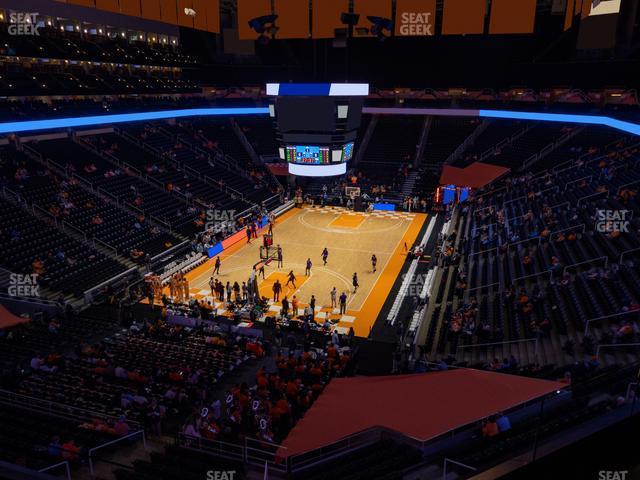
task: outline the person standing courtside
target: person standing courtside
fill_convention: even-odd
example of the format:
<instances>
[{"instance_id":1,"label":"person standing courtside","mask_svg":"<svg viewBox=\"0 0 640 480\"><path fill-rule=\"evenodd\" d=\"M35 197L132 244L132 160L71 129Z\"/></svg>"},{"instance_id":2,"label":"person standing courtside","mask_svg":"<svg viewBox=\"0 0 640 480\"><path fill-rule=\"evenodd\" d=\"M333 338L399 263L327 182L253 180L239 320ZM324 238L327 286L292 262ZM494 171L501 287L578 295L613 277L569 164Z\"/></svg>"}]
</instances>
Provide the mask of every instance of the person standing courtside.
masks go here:
<instances>
[{"instance_id":1,"label":"person standing courtside","mask_svg":"<svg viewBox=\"0 0 640 480\"><path fill-rule=\"evenodd\" d=\"M311 310L311 319L314 320L315 320L315 315L316 299L314 295L312 294L309 302L309 306Z\"/></svg>"},{"instance_id":2,"label":"person standing courtside","mask_svg":"<svg viewBox=\"0 0 640 480\"><path fill-rule=\"evenodd\" d=\"M305 274L306 276L310 276L311 272L312 263L309 257L306 262L306 267Z\"/></svg>"},{"instance_id":3,"label":"person standing courtside","mask_svg":"<svg viewBox=\"0 0 640 480\"><path fill-rule=\"evenodd\" d=\"M274 294L274 302L280 301L279 300L279 296L282 289L282 287L279 281L280 280L276 280L272 287Z\"/></svg>"},{"instance_id":4,"label":"person standing courtside","mask_svg":"<svg viewBox=\"0 0 640 480\"><path fill-rule=\"evenodd\" d=\"M326 267L327 261L327 260L329 253L327 248L325 247L322 252L321 256L323 261L323 263Z\"/></svg>"},{"instance_id":5,"label":"person standing courtside","mask_svg":"<svg viewBox=\"0 0 640 480\"><path fill-rule=\"evenodd\" d=\"M345 292L342 292L339 298L340 306L340 315L341 315L345 314L346 310L346 308L347 296Z\"/></svg>"},{"instance_id":6,"label":"person standing courtside","mask_svg":"<svg viewBox=\"0 0 640 480\"><path fill-rule=\"evenodd\" d=\"M297 287L295 283L296 279L295 275L292 270L291 270L288 275L288 279L285 285L285 286L289 286L289 284L292 284L294 288L298 288Z\"/></svg>"}]
</instances>

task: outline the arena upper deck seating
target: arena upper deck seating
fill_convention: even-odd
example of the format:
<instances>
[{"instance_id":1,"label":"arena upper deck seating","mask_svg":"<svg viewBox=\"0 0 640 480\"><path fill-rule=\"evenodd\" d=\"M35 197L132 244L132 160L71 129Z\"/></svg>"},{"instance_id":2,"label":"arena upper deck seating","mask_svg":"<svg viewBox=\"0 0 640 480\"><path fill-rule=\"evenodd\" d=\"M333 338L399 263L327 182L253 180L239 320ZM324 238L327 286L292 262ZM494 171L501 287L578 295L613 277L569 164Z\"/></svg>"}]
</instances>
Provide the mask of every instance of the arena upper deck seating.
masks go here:
<instances>
[{"instance_id":1,"label":"arena upper deck seating","mask_svg":"<svg viewBox=\"0 0 640 480\"><path fill-rule=\"evenodd\" d=\"M178 46L172 44L152 43L141 41L132 42L118 37L96 34L86 34L79 32L62 31L56 28L44 25L38 29L39 35L12 35L8 33L6 28L1 29L0 36L0 52L4 55L21 57L96 61L109 63L113 62L142 65L180 66L197 64L199 58L183 53Z\"/></svg>"},{"instance_id":2,"label":"arena upper deck seating","mask_svg":"<svg viewBox=\"0 0 640 480\"><path fill-rule=\"evenodd\" d=\"M454 165L463 167L474 161L479 161L482 155L494 148L500 143L510 138L518 132L530 126L531 125L524 122L497 119L495 120L484 120L487 124L483 131L467 149L463 152L462 159L458 160Z\"/></svg>"},{"instance_id":3,"label":"arena upper deck seating","mask_svg":"<svg viewBox=\"0 0 640 480\"><path fill-rule=\"evenodd\" d=\"M563 135L578 127L552 123L546 123L542 122L532 126L514 141L502 148L494 152L493 156L486 159L488 163L509 167L513 166L518 167L531 156L540 152L545 146L558 140Z\"/></svg>"},{"instance_id":4,"label":"arena upper deck seating","mask_svg":"<svg viewBox=\"0 0 640 480\"><path fill-rule=\"evenodd\" d=\"M635 1L488 1L474 11L466 2L165 0L6 0L0 7L0 316L0 477L25 480L67 476L105 480L239 480L259 478L366 480L497 478L596 478L639 469L631 431L638 426L640 347L640 124L638 92L640 13ZM423 438L386 428L382 416L335 440L323 404L344 376L383 374L395 390L414 371L446 384L461 369L491 370L471 374L506 385L531 378L541 392L509 403L491 387L471 398L460 390L447 428ZM477 161L509 168L480 189L455 174ZM299 171L316 175L347 169L345 174L323 178L288 174L283 146L306 146L310 156L298 155ZM405 397L388 395L382 401L404 424L427 419L429 411L412 417ZM343 15L331 26L318 7L340 3L358 22ZM293 441L316 413L321 420L306 448ZM309 121L310 131L277 132L290 114ZM335 161L351 139L354 113L362 113L350 161ZM270 300L276 277L289 303ZM573 443L573 458L558 462L558 453ZM430 14L411 12L417 3L435 5ZM581 440L586 436L608 440L587 448ZM627 435L599 435L622 424ZM483 27L472 34L454 18ZM483 396L499 401L477 411ZM285 101L288 94L307 98L306 102ZM370 17L370 4L387 8ZM367 403L367 386L357 391ZM598 462L587 474L580 467Z\"/></svg>"},{"instance_id":5,"label":"arena upper deck seating","mask_svg":"<svg viewBox=\"0 0 640 480\"><path fill-rule=\"evenodd\" d=\"M425 162L430 165L442 165L454 151L478 126L481 122L476 119L442 117L433 119L429 130L427 142L424 148Z\"/></svg>"},{"instance_id":6,"label":"arena upper deck seating","mask_svg":"<svg viewBox=\"0 0 640 480\"><path fill-rule=\"evenodd\" d=\"M41 286L78 297L82 296L83 292L127 270L125 265L80 242L56 229L47 225L26 211L3 199L0 199L0 216L3 226L1 235L3 246L1 260L2 266L21 274L39 273L38 282ZM43 267L34 267L33 263L39 259Z\"/></svg>"},{"instance_id":7,"label":"arena upper deck seating","mask_svg":"<svg viewBox=\"0 0 640 480\"><path fill-rule=\"evenodd\" d=\"M64 167L68 171L104 190L148 215L154 216L176 228L191 232L191 224L196 217L196 212L191 209L184 198L167 191L161 186L151 182L147 183L130 171L126 172L115 163L107 160L101 156L86 149L69 139L59 139L39 142L31 146L46 159L50 159Z\"/></svg>"},{"instance_id":8,"label":"arena upper deck seating","mask_svg":"<svg viewBox=\"0 0 640 480\"><path fill-rule=\"evenodd\" d=\"M175 236L124 210L118 208L92 192L85 189L78 183L57 175L19 151L6 147L0 150L0 158L7 161L5 178L13 179L7 186L18 193L30 204L36 205L53 215L57 220L67 222L86 234L90 238L96 238L113 247L126 257L133 247L154 256L167 249L166 245L174 245L182 241ZM16 173L18 169L25 169L26 178L22 179Z\"/></svg>"},{"instance_id":9,"label":"arena upper deck seating","mask_svg":"<svg viewBox=\"0 0 640 480\"><path fill-rule=\"evenodd\" d=\"M216 180L222 188L229 187L233 190L226 192L236 197L239 194L244 196L244 202L236 202L235 206L242 211L252 202L259 203L272 195L264 178L264 169L251 160L227 120L221 122L210 119L204 119L196 124L185 122L173 127L165 124L152 127L152 134L138 131L138 136L144 135L143 142L160 151L169 152L171 157L178 161L181 166L194 168L203 175Z\"/></svg>"},{"instance_id":10,"label":"arena upper deck seating","mask_svg":"<svg viewBox=\"0 0 640 480\"><path fill-rule=\"evenodd\" d=\"M440 331L437 350L455 353L457 345L530 339L540 335L551 340L556 350L568 340L577 345L582 344L582 333L588 320L636 310L639 300L635 288L638 273L636 264L622 262L622 252L629 252L627 262L632 260L640 243L635 235L612 235L598 232L596 225L599 220L596 210L612 211L625 210L635 212L639 209L631 188L640 178L636 172L637 148L634 144L622 150L617 143L609 152L582 160L552 174L523 177L482 197L482 203L476 202L463 214L457 230L461 238L459 248L463 269L456 268L449 282L456 283L455 291L451 288L444 313L445 323ZM593 324L591 333L599 343L632 343L637 335L637 315L632 314ZM630 220L630 232L638 229L638 220ZM592 343L583 344L592 353Z\"/></svg>"},{"instance_id":11,"label":"arena upper deck seating","mask_svg":"<svg viewBox=\"0 0 640 480\"><path fill-rule=\"evenodd\" d=\"M58 463L67 458L74 458L77 462L80 457L86 455L87 450L107 442L115 438L114 434L81 428L80 422L42 413L38 413L6 405L0 403L0 417L3 427L0 433L0 459L12 463L20 464L35 470L39 470ZM62 447L69 439L73 441L79 452L63 452ZM49 448L54 437L58 437L57 449Z\"/></svg>"},{"instance_id":12,"label":"arena upper deck seating","mask_svg":"<svg viewBox=\"0 0 640 480\"><path fill-rule=\"evenodd\" d=\"M254 118L236 118L237 122L254 149L260 155L278 155L278 145L275 139L275 133L272 118L268 119L258 117Z\"/></svg>"},{"instance_id":13,"label":"arena upper deck seating","mask_svg":"<svg viewBox=\"0 0 640 480\"><path fill-rule=\"evenodd\" d=\"M177 446L167 446L164 453L155 452L151 454L150 461L136 460L134 464L134 471L119 469L114 471L117 480L141 480L164 479L169 480L178 477L188 480L195 480L203 478L210 471L228 472L233 470L235 479L241 480L245 478L245 470L242 462L217 458L205 453Z\"/></svg>"},{"instance_id":14,"label":"arena upper deck seating","mask_svg":"<svg viewBox=\"0 0 640 480\"><path fill-rule=\"evenodd\" d=\"M200 388L213 386L225 375L244 363L251 355L234 342L228 346L207 343L204 335L186 333L182 335L151 335L135 334L117 335L104 340L101 345L77 347L79 355L62 357L51 363L48 367L57 367L53 372L37 372L21 380L15 389L17 393L114 417L125 415L127 419L150 425L149 412L160 410L170 416L185 408L189 409L190 402L196 400ZM116 375L116 368L124 368L125 378ZM166 392L173 389L175 397L166 396ZM217 334L210 338L224 336Z\"/></svg>"}]
</instances>

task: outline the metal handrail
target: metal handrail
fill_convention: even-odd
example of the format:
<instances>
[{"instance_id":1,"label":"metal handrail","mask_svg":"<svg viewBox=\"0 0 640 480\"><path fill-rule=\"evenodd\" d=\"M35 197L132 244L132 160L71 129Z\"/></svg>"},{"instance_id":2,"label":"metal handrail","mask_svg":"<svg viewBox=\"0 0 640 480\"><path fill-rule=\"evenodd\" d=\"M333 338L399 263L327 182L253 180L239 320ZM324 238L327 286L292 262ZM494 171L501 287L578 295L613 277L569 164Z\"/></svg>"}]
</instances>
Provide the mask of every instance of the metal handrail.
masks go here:
<instances>
[{"instance_id":1,"label":"metal handrail","mask_svg":"<svg viewBox=\"0 0 640 480\"><path fill-rule=\"evenodd\" d=\"M135 173L135 176L141 176L141 170L137 168L126 162L121 162L122 164L123 169L126 169Z\"/></svg>"},{"instance_id":2,"label":"metal handrail","mask_svg":"<svg viewBox=\"0 0 640 480\"><path fill-rule=\"evenodd\" d=\"M476 468L457 461L447 458L444 459L443 467L443 471L442 480L447 480L447 463L451 463L472 471L475 472L479 469Z\"/></svg>"},{"instance_id":3,"label":"metal handrail","mask_svg":"<svg viewBox=\"0 0 640 480\"><path fill-rule=\"evenodd\" d=\"M36 210L40 211L40 213L47 216L47 217L51 217L51 218L57 227L58 223L58 220L56 216L47 210L34 203L33 205L32 203L32 208L34 215L36 214Z\"/></svg>"},{"instance_id":4,"label":"metal handrail","mask_svg":"<svg viewBox=\"0 0 640 480\"><path fill-rule=\"evenodd\" d=\"M59 467L64 466L66 471L66 478L67 480L71 480L71 474L69 462L65 460L56 464L38 470L38 473L42 473L55 469Z\"/></svg>"},{"instance_id":5,"label":"metal handrail","mask_svg":"<svg viewBox=\"0 0 640 480\"><path fill-rule=\"evenodd\" d=\"M144 449L147 450L146 436L144 430L140 430L118 438L93 448L88 451L88 460L90 472L92 477L96 476L95 475L93 461L93 456L95 452L101 449L121 442L127 439L133 438L135 436L140 436L141 434Z\"/></svg>"},{"instance_id":6,"label":"metal handrail","mask_svg":"<svg viewBox=\"0 0 640 480\"><path fill-rule=\"evenodd\" d=\"M467 256L470 257L484 253L486 253L499 249L496 247L490 249L477 252L472 253Z\"/></svg>"},{"instance_id":7,"label":"metal handrail","mask_svg":"<svg viewBox=\"0 0 640 480\"><path fill-rule=\"evenodd\" d=\"M609 190L603 190L605 191L598 192L582 197L578 199L577 204L579 206L583 200L584 200L605 194L608 196L609 196Z\"/></svg>"},{"instance_id":8,"label":"metal handrail","mask_svg":"<svg viewBox=\"0 0 640 480\"><path fill-rule=\"evenodd\" d=\"M552 278L553 273L554 272L546 270L548 271L543 271L528 275L524 276L518 277L512 280L512 283L523 280L529 278L531 278L539 276L549 275L549 280L553 279Z\"/></svg>"},{"instance_id":9,"label":"metal handrail","mask_svg":"<svg viewBox=\"0 0 640 480\"><path fill-rule=\"evenodd\" d=\"M593 178L593 175L588 175L583 177L567 182L565 185L563 191L566 191L568 186L575 183L579 182L588 178L589 180L589 182L591 182Z\"/></svg>"},{"instance_id":10,"label":"metal handrail","mask_svg":"<svg viewBox=\"0 0 640 480\"><path fill-rule=\"evenodd\" d=\"M591 323L596 321L605 320L611 318L619 317L631 314L640 314L640 311L630 310L624 312L620 312L613 314L606 315L586 320L585 327L584 336L588 336L588 330Z\"/></svg>"},{"instance_id":11,"label":"metal handrail","mask_svg":"<svg viewBox=\"0 0 640 480\"><path fill-rule=\"evenodd\" d=\"M63 220L61 223L63 230L65 230L69 228L77 234L82 236L86 242L87 240L87 235L85 232L69 223L69 222Z\"/></svg>"},{"instance_id":12,"label":"metal handrail","mask_svg":"<svg viewBox=\"0 0 640 480\"><path fill-rule=\"evenodd\" d=\"M458 349L469 348L474 348L488 346L493 346L511 344L518 343L535 342L534 351L534 356L537 356L538 344L538 338L530 338L528 339L516 340L501 342L495 342L479 344L465 345L458 345L456 348L456 353Z\"/></svg>"},{"instance_id":13,"label":"metal handrail","mask_svg":"<svg viewBox=\"0 0 640 480\"><path fill-rule=\"evenodd\" d=\"M164 190L165 188L165 184L159 180L147 174L146 173L145 177L147 180L157 185L162 189Z\"/></svg>"},{"instance_id":14,"label":"metal handrail","mask_svg":"<svg viewBox=\"0 0 640 480\"><path fill-rule=\"evenodd\" d=\"M94 190L93 184L87 179L81 176L76 173L72 173L70 177L82 183L92 191Z\"/></svg>"},{"instance_id":15,"label":"metal handrail","mask_svg":"<svg viewBox=\"0 0 640 480\"><path fill-rule=\"evenodd\" d=\"M622 189L635 184L640 183L640 179L638 179L636 180L622 185L618 187L618 189L616 193L616 195L619 195Z\"/></svg>"},{"instance_id":16,"label":"metal handrail","mask_svg":"<svg viewBox=\"0 0 640 480\"><path fill-rule=\"evenodd\" d=\"M506 244L507 250L512 247L524 243L530 243L536 240L540 243L541 235L536 235L538 236L531 237L514 242L507 242Z\"/></svg>"},{"instance_id":17,"label":"metal handrail","mask_svg":"<svg viewBox=\"0 0 640 480\"><path fill-rule=\"evenodd\" d=\"M16 393L8 390L0 389L0 402L4 402L24 408L28 409L29 407L55 415L67 418L80 419L84 421L89 421L92 419L100 419L115 422L117 418L106 414L48 400ZM138 427L140 425L136 422L130 422Z\"/></svg>"},{"instance_id":18,"label":"metal handrail","mask_svg":"<svg viewBox=\"0 0 640 480\"><path fill-rule=\"evenodd\" d=\"M581 265L586 264L590 264L597 261L604 259L604 267L606 268L608 265L608 257L606 256L600 256L602 257L598 257L590 259L580 262L569 265L563 268L563 275L566 275L567 269L575 267Z\"/></svg>"},{"instance_id":19,"label":"metal handrail","mask_svg":"<svg viewBox=\"0 0 640 480\"><path fill-rule=\"evenodd\" d=\"M627 347L640 346L640 343L620 343L618 344L610 344L598 345L597 349L596 350L596 357L599 357L600 350L603 348L623 347Z\"/></svg>"},{"instance_id":20,"label":"metal handrail","mask_svg":"<svg viewBox=\"0 0 640 480\"><path fill-rule=\"evenodd\" d=\"M117 248L95 237L93 237L94 247L96 246L96 243L102 246L102 247L113 251L115 255L118 255L118 251Z\"/></svg>"},{"instance_id":21,"label":"metal handrail","mask_svg":"<svg viewBox=\"0 0 640 480\"><path fill-rule=\"evenodd\" d=\"M640 247L636 248L635 248L623 251L621 254L619 258L619 263L621 264L623 260L623 258L626 254L637 251L640 251Z\"/></svg>"},{"instance_id":22,"label":"metal handrail","mask_svg":"<svg viewBox=\"0 0 640 480\"><path fill-rule=\"evenodd\" d=\"M475 287L470 289L466 289L466 292L470 292L481 289L488 288L493 286L500 285L500 283L499 282L495 282L495 283L483 285L478 287Z\"/></svg>"}]
</instances>

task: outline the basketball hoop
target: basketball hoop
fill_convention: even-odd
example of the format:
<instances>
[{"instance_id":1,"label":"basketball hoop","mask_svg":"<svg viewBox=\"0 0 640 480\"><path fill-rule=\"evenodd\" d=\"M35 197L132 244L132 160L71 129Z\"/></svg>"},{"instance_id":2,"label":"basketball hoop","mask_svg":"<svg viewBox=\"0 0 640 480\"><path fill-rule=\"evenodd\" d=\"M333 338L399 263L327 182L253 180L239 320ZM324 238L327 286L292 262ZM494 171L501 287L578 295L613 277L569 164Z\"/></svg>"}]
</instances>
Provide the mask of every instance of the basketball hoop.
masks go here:
<instances>
[{"instance_id":1,"label":"basketball hoop","mask_svg":"<svg viewBox=\"0 0 640 480\"><path fill-rule=\"evenodd\" d=\"M346 186L345 189L345 195L352 200L356 199L355 198L360 196L361 192L361 191L360 187Z\"/></svg>"}]
</instances>

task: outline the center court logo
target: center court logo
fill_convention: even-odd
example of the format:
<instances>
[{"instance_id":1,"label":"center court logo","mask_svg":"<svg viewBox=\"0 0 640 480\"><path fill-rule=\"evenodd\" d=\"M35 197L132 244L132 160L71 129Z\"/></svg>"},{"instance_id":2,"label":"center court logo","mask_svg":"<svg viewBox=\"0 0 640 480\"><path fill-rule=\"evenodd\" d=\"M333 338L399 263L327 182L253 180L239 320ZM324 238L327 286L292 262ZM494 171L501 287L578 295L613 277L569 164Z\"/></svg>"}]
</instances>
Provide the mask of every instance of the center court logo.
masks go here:
<instances>
[{"instance_id":1,"label":"center court logo","mask_svg":"<svg viewBox=\"0 0 640 480\"><path fill-rule=\"evenodd\" d=\"M39 33L37 23L37 17L38 13L11 12L9 16L8 34L14 36L39 36Z\"/></svg>"},{"instance_id":2,"label":"center court logo","mask_svg":"<svg viewBox=\"0 0 640 480\"><path fill-rule=\"evenodd\" d=\"M7 290L8 294L12 296L29 297L35 297L39 296L39 286L37 282L38 274L24 274L26 275L12 273L9 277L9 286Z\"/></svg>"},{"instance_id":3,"label":"center court logo","mask_svg":"<svg viewBox=\"0 0 640 480\"><path fill-rule=\"evenodd\" d=\"M235 226L235 220L236 210L219 210L211 209L207 210L206 217L205 230L213 229L216 230L216 229L223 230Z\"/></svg>"},{"instance_id":4,"label":"center court logo","mask_svg":"<svg viewBox=\"0 0 640 480\"><path fill-rule=\"evenodd\" d=\"M631 213L629 210L596 210L596 222L595 226L597 231L601 233L610 233L614 232L627 233L629 232L629 228Z\"/></svg>"}]
</instances>

